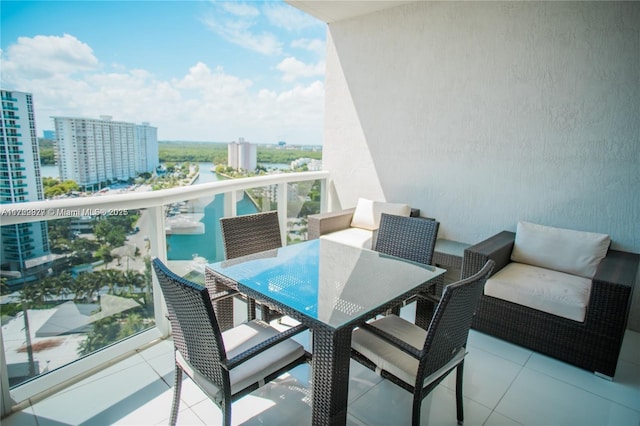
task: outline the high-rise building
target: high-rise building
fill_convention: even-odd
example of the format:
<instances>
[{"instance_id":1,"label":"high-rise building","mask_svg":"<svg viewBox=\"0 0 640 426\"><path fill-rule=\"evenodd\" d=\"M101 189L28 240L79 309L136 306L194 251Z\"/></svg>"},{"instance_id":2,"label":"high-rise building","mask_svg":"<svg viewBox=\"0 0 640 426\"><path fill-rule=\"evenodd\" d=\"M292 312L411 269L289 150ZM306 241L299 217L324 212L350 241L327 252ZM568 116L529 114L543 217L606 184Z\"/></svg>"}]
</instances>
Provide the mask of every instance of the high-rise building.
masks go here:
<instances>
[{"instance_id":1,"label":"high-rise building","mask_svg":"<svg viewBox=\"0 0 640 426\"><path fill-rule=\"evenodd\" d=\"M35 118L32 94L16 91L0 90L1 95L0 150L0 203L7 204L44 200L44 195L40 167L39 149L36 133ZM2 276L8 279L8 284L23 283L34 279L45 272L50 261L47 223L43 221L1 226L1 251L0 269Z\"/></svg>"},{"instance_id":2,"label":"high-rise building","mask_svg":"<svg viewBox=\"0 0 640 426\"><path fill-rule=\"evenodd\" d=\"M112 121L111 116L101 116L100 119L65 117L53 117L55 126L58 164L61 180L72 180L85 189L98 189L106 185L108 181L125 181L143 172L151 172L157 164L158 149L157 140L157 129L145 123L141 127L129 122Z\"/></svg>"},{"instance_id":3,"label":"high-rise building","mask_svg":"<svg viewBox=\"0 0 640 426\"><path fill-rule=\"evenodd\" d=\"M136 125L136 157L138 160L137 170L141 171L152 172L159 164L159 150L157 138L157 128L150 126L148 122L144 122L140 125Z\"/></svg>"},{"instance_id":4,"label":"high-rise building","mask_svg":"<svg viewBox=\"0 0 640 426\"><path fill-rule=\"evenodd\" d=\"M256 146L246 141L242 137L237 140L228 144L228 166L234 169L239 170L252 171L256 169L257 163L257 153Z\"/></svg>"}]
</instances>

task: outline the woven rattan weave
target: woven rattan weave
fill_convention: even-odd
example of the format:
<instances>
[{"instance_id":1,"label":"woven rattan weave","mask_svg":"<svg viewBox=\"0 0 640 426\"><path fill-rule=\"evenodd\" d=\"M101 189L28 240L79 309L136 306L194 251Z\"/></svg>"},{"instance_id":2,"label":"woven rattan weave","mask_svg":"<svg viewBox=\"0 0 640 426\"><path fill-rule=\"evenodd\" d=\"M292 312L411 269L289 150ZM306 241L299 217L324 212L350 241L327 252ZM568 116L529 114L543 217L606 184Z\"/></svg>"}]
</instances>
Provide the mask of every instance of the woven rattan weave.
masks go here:
<instances>
[{"instance_id":1,"label":"woven rattan weave","mask_svg":"<svg viewBox=\"0 0 640 426\"><path fill-rule=\"evenodd\" d=\"M439 227L439 222L434 220L416 217L407 217L382 213L376 241L374 249L379 252L429 265L432 264L433 255ZM416 318L416 323L423 328L427 327L433 313L433 303L420 297L416 303L426 303L425 309L416 310L426 315L422 318ZM400 311L400 305L391 309L392 313L399 315Z\"/></svg>"},{"instance_id":2,"label":"woven rattan weave","mask_svg":"<svg viewBox=\"0 0 640 426\"><path fill-rule=\"evenodd\" d=\"M260 380L232 393L230 371L260 354L298 333L305 330L304 326L295 327L269 338L232 358L228 359L221 333L207 288L189 281L174 274L158 259L154 257L152 264L166 302L176 354L174 392L170 423L175 426L179 407L183 373L197 376L192 378L197 383L201 382L203 377L208 383L205 392L223 411L223 425L231 425L231 402L258 388L260 384L273 380L284 372L308 360L310 355L303 351L303 355L281 368L277 368L269 366L270 370L265 370ZM228 294L214 296L214 300L234 295ZM190 366L189 371L182 369L185 362ZM217 389L217 393L211 396L211 389Z\"/></svg>"},{"instance_id":3,"label":"woven rattan weave","mask_svg":"<svg viewBox=\"0 0 640 426\"><path fill-rule=\"evenodd\" d=\"M220 219L220 223L225 253L225 259L233 259L267 250L279 248L282 244L279 220L277 211L272 211L232 217L225 217ZM231 301L223 301L217 305L218 310L225 312L223 329L230 328L233 318L229 314ZM271 312L267 306L261 306L262 318L268 322L281 316L278 312ZM256 304L254 299L247 299L248 319L256 319ZM224 288L215 286L215 291L220 291Z\"/></svg>"},{"instance_id":4,"label":"woven rattan weave","mask_svg":"<svg viewBox=\"0 0 640 426\"><path fill-rule=\"evenodd\" d=\"M634 286L640 255L610 249L598 268L593 280L586 316L584 322L578 322L489 296L481 296L477 314L472 324L473 328L610 378L614 377L631 303L631 291ZM503 231L465 250L462 276L471 276L490 258L496 262L495 273L509 263L515 239L515 232Z\"/></svg>"},{"instance_id":5,"label":"woven rattan weave","mask_svg":"<svg viewBox=\"0 0 640 426\"><path fill-rule=\"evenodd\" d=\"M376 327L376 322L382 323L385 319L375 321L362 327L365 333L372 333L378 338L400 349L403 353L407 353L417 360L414 383L409 383L385 370L386 365L380 366L356 350L352 350L352 357L367 367L380 373L380 375L413 394L412 425L419 425L422 400L451 372L456 368L456 399L458 424L463 422L463 412L462 393L464 356L456 357L466 349L468 334L478 301L483 291L484 285L494 265L490 259L479 272L471 277L449 285L445 288L426 333L426 337L422 347L416 347ZM436 376L427 381L425 380L437 372ZM363 333L360 329L355 333Z\"/></svg>"}]
</instances>

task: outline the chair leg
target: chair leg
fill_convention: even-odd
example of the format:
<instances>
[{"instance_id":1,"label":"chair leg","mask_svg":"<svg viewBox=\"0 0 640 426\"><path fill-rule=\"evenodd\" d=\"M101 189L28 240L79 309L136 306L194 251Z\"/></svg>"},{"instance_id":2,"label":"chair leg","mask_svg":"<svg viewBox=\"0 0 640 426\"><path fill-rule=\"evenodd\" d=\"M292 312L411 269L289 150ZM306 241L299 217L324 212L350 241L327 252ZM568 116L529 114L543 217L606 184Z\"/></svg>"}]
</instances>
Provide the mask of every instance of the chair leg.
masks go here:
<instances>
[{"instance_id":1,"label":"chair leg","mask_svg":"<svg viewBox=\"0 0 640 426\"><path fill-rule=\"evenodd\" d=\"M272 319L273 316L270 308L264 305L261 306L262 312L262 320L268 323L270 323L273 318Z\"/></svg>"},{"instance_id":2,"label":"chair leg","mask_svg":"<svg viewBox=\"0 0 640 426\"><path fill-rule=\"evenodd\" d=\"M175 426L177 421L178 410L179 408L181 391L182 379L182 371L181 367L176 364L175 372L174 389L172 408L171 412L170 421L170 425Z\"/></svg>"},{"instance_id":3,"label":"chair leg","mask_svg":"<svg viewBox=\"0 0 640 426\"><path fill-rule=\"evenodd\" d=\"M463 379L464 361L462 361L457 368L456 375L456 396L457 418L458 424L462 426L464 418L463 409Z\"/></svg>"},{"instance_id":4,"label":"chair leg","mask_svg":"<svg viewBox=\"0 0 640 426\"><path fill-rule=\"evenodd\" d=\"M256 303L255 299L249 298L247 298L247 315L248 321L251 321L256 319Z\"/></svg>"},{"instance_id":5,"label":"chair leg","mask_svg":"<svg viewBox=\"0 0 640 426\"><path fill-rule=\"evenodd\" d=\"M422 391L417 388L414 392L413 399L412 418L411 422L412 426L419 426L420 424L421 411L422 397Z\"/></svg>"},{"instance_id":6,"label":"chair leg","mask_svg":"<svg viewBox=\"0 0 640 426\"><path fill-rule=\"evenodd\" d=\"M222 401L222 405L223 425L226 426L231 426L231 417L232 411L231 413L232 406L231 401L227 398L226 398Z\"/></svg>"}]
</instances>

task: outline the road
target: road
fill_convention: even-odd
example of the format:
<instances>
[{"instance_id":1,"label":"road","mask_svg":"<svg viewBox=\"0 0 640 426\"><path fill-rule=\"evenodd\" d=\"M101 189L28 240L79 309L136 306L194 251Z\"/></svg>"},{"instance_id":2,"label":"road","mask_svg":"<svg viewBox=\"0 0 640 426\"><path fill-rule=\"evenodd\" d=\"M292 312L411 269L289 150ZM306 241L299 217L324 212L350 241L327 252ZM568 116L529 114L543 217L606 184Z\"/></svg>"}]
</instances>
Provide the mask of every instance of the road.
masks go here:
<instances>
[{"instance_id":1,"label":"road","mask_svg":"<svg viewBox=\"0 0 640 426\"><path fill-rule=\"evenodd\" d=\"M138 221L134 226L139 227L139 232L127 236L124 246L111 250L112 255L116 256L113 261L103 266L103 269L132 270L143 272L145 271L144 258L150 255L150 245L148 239L150 232L150 223L149 212L146 210L140 210L140 217ZM136 247L139 251L139 255L136 257Z\"/></svg>"}]
</instances>

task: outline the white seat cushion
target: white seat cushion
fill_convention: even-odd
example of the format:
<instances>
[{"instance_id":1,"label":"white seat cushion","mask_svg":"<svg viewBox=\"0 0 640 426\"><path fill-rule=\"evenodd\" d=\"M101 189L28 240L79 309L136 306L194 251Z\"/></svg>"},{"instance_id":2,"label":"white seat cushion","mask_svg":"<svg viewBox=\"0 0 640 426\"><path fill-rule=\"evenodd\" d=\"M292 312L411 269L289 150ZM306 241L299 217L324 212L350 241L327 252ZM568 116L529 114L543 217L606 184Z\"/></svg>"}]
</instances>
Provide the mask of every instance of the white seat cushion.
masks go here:
<instances>
[{"instance_id":1,"label":"white seat cushion","mask_svg":"<svg viewBox=\"0 0 640 426\"><path fill-rule=\"evenodd\" d=\"M591 289L591 279L553 270L520 263L512 262L488 279L485 285L484 294L569 319L580 322L584 321Z\"/></svg>"},{"instance_id":2,"label":"white seat cushion","mask_svg":"<svg viewBox=\"0 0 640 426\"><path fill-rule=\"evenodd\" d=\"M581 276L587 278L591 278L595 275L598 265L606 255L610 242L610 237L605 234L578 231L551 227L525 222L519 222L517 226L515 241L511 257L513 261Z\"/></svg>"},{"instance_id":3,"label":"white seat cushion","mask_svg":"<svg viewBox=\"0 0 640 426\"><path fill-rule=\"evenodd\" d=\"M258 382L262 382L266 376L284 367L304 355L304 348L295 341L288 339L266 350L230 371L230 379L232 395L252 384ZM262 321L253 321L239 325L222 333L228 360L238 355L267 339L278 334L278 331ZM182 357L180 353L176 351L176 359L188 375L206 392L215 399L219 392L218 388L196 370Z\"/></svg>"},{"instance_id":4,"label":"white seat cushion","mask_svg":"<svg viewBox=\"0 0 640 426\"><path fill-rule=\"evenodd\" d=\"M385 370L409 384L415 384L418 360L389 343L381 339L374 334L358 327L352 334L352 347L370 360L381 369ZM427 331L395 315L388 315L370 323L374 326L406 342L420 350L424 347ZM425 379L423 386L425 386L449 369L461 362L465 355L464 348L461 348L451 361Z\"/></svg>"},{"instance_id":5,"label":"white seat cushion","mask_svg":"<svg viewBox=\"0 0 640 426\"><path fill-rule=\"evenodd\" d=\"M351 227L361 228L372 231L378 229L380 224L381 214L384 213L409 217L411 212L411 207L406 204L382 202L360 198L356 206L351 223Z\"/></svg>"},{"instance_id":6,"label":"white seat cushion","mask_svg":"<svg viewBox=\"0 0 640 426\"><path fill-rule=\"evenodd\" d=\"M319 238L329 240L352 246L369 249L372 249L373 245L374 233L375 231L359 228L350 227L342 230L323 235Z\"/></svg>"}]
</instances>

